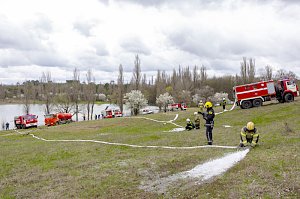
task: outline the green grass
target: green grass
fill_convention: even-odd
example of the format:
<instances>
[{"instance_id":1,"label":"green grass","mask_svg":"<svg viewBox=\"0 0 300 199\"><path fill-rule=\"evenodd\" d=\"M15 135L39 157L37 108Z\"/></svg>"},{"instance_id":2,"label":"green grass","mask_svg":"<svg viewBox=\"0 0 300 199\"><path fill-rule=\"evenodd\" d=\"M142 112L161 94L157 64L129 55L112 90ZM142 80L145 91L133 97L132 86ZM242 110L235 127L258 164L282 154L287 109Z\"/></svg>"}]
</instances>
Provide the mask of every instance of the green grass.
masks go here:
<instances>
[{"instance_id":1,"label":"green grass","mask_svg":"<svg viewBox=\"0 0 300 199\"><path fill-rule=\"evenodd\" d=\"M208 148L183 150L146 148L133 148L125 146L117 146L83 142L44 142L25 135L0 136L1 153L0 160L0 198L165 198L300 198L300 171L299 167L300 163L299 153L300 143L300 99L293 103L285 104L269 104L262 107L245 110L239 108L216 116L213 134L215 145L237 146L239 142L239 134L242 127L249 121L254 121L260 134L260 144L248 153L245 159L224 174L202 184L196 184L193 180L180 182L191 186L172 186L165 195L144 191L138 187L144 182L151 182L192 168L211 159L222 157L226 153L236 151L235 149ZM206 144L205 131L203 124L200 130L177 132L165 132L177 127L171 124L158 123L148 120L132 117L80 122L54 127L41 127L32 133L46 139L89 139L140 145L175 146L193 146ZM191 108L186 111L182 111L147 115L149 118L166 121L174 118L178 114L177 124L184 126L186 118L194 119L193 112L198 110L195 108ZM216 112L221 111L221 107L215 107ZM3 130L0 134L8 134ZM231 128L223 127L230 124Z\"/></svg>"}]
</instances>

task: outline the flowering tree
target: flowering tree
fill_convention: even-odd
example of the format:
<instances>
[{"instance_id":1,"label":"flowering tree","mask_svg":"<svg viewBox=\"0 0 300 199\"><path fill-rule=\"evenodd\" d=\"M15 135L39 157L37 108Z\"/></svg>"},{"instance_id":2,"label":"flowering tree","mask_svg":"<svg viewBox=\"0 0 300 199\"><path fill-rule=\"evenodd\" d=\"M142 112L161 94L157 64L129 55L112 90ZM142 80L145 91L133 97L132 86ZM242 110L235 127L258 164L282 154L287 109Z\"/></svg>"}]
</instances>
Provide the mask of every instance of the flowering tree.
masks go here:
<instances>
[{"instance_id":1,"label":"flowering tree","mask_svg":"<svg viewBox=\"0 0 300 199\"><path fill-rule=\"evenodd\" d=\"M98 99L98 100L103 101L107 100L106 99L106 95L102 93L100 93L97 95Z\"/></svg>"},{"instance_id":2,"label":"flowering tree","mask_svg":"<svg viewBox=\"0 0 300 199\"><path fill-rule=\"evenodd\" d=\"M146 106L147 106L148 102L145 98L141 91L137 90L133 90L129 93L126 93L124 97L126 100L126 105L131 109L131 113L134 115L137 115L139 113L140 109Z\"/></svg>"},{"instance_id":3,"label":"flowering tree","mask_svg":"<svg viewBox=\"0 0 300 199\"><path fill-rule=\"evenodd\" d=\"M199 94L196 94L192 96L192 101L196 104L197 104L201 101L199 100L203 100L203 99Z\"/></svg>"},{"instance_id":4,"label":"flowering tree","mask_svg":"<svg viewBox=\"0 0 300 199\"><path fill-rule=\"evenodd\" d=\"M197 93L197 94L203 98L207 99L214 95L214 89L212 87L208 86L205 86L195 92Z\"/></svg>"},{"instance_id":5,"label":"flowering tree","mask_svg":"<svg viewBox=\"0 0 300 199\"><path fill-rule=\"evenodd\" d=\"M156 103L159 107L160 111L162 107L164 108L164 112L166 112L168 104L170 104L174 103L173 97L169 95L169 93L167 92L163 94L162 94L157 98L156 99Z\"/></svg>"},{"instance_id":6,"label":"flowering tree","mask_svg":"<svg viewBox=\"0 0 300 199\"><path fill-rule=\"evenodd\" d=\"M182 90L179 95L178 99L180 103L183 102L187 103L185 104L190 104L191 102L191 92L187 90Z\"/></svg>"},{"instance_id":7,"label":"flowering tree","mask_svg":"<svg viewBox=\"0 0 300 199\"><path fill-rule=\"evenodd\" d=\"M228 97L228 93L215 93L212 99L212 100L214 103L221 102L224 97L226 101L229 101Z\"/></svg>"}]
</instances>

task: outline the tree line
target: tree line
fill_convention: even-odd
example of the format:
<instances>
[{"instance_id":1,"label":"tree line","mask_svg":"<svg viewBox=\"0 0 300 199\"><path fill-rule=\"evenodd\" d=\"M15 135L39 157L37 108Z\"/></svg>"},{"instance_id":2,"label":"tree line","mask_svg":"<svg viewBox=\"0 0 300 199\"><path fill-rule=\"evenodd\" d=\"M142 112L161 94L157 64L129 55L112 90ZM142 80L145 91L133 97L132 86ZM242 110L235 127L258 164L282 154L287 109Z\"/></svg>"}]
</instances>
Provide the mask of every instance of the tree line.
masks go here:
<instances>
[{"instance_id":1,"label":"tree line","mask_svg":"<svg viewBox=\"0 0 300 199\"><path fill-rule=\"evenodd\" d=\"M291 71L279 70L274 73L272 66L266 65L257 76L255 61L252 57L248 59L245 56L240 63L240 71L234 75L229 75L208 77L207 72L207 67L203 65L201 66L185 67L179 66L169 74L163 70L157 70L156 76L148 77L141 72L141 61L138 55L135 55L132 78L129 83L124 83L124 74L123 67L120 63L117 82L113 81L103 84L97 84L92 70L89 69L82 77L78 68L74 68L71 80L66 80L66 83L54 83L51 72L43 72L38 80L32 80L14 85L0 85L0 100L20 100L24 105L24 113L30 113L30 104L37 102L42 102L45 106L45 114L50 114L53 110L61 112L73 112L76 116L76 120L78 120L79 104L84 103L86 107L87 119L92 119L94 106L97 101L106 101L110 103L118 105L123 112L123 105L127 102L132 109L132 114L138 114L139 106L128 103L130 97L134 99L134 94L128 94L133 90L137 96L141 96L146 99L136 103L155 105L166 108L164 100L168 100L167 102L185 103L189 106L197 105L198 101L208 99L213 100L213 96L217 93L221 93L217 96L226 96L229 100L233 100L233 87L237 85L249 83L261 80L279 79L288 77L296 80L296 75Z\"/></svg>"}]
</instances>

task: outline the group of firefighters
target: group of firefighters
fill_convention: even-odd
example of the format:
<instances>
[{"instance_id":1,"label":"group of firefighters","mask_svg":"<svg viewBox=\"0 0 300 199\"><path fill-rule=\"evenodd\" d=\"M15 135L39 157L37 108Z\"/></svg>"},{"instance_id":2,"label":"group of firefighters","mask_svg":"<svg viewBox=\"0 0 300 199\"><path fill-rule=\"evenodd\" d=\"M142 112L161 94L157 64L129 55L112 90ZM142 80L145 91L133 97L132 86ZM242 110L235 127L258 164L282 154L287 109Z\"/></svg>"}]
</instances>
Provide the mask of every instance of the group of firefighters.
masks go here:
<instances>
[{"instance_id":1,"label":"group of firefighters","mask_svg":"<svg viewBox=\"0 0 300 199\"><path fill-rule=\"evenodd\" d=\"M204 120L205 120L206 134L208 145L212 145L213 143L213 135L212 133L214 125L214 119L215 115L212 102L208 101L204 104L202 100L200 100L199 105L199 109L201 109L197 112L194 112L195 117L194 120L195 124L189 119L190 118L186 119L187 124L186 125L186 130L199 129L200 129L200 116L201 114ZM240 143L239 147L245 147L249 145L249 146L254 147L258 142L259 138L259 134L253 122L248 122L246 126L245 126L241 129L240 138ZM219 104L223 107L223 111L227 110L226 109L226 100L227 99L223 98L221 103ZM204 113L204 108L206 108L206 110Z\"/></svg>"}]
</instances>

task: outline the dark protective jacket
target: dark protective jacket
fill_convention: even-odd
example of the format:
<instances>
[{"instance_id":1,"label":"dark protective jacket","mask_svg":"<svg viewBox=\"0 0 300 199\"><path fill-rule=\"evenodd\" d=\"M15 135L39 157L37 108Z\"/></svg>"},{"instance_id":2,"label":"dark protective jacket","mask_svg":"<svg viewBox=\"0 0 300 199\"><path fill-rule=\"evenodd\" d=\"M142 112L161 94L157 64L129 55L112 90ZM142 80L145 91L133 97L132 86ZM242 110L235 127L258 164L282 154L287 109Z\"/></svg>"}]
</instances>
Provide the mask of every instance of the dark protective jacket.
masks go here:
<instances>
[{"instance_id":1,"label":"dark protective jacket","mask_svg":"<svg viewBox=\"0 0 300 199\"><path fill-rule=\"evenodd\" d=\"M187 122L186 126L186 130L191 130L195 128L195 125L190 121L191 122Z\"/></svg>"},{"instance_id":2,"label":"dark protective jacket","mask_svg":"<svg viewBox=\"0 0 300 199\"><path fill-rule=\"evenodd\" d=\"M214 110L213 108L208 108L206 113L203 114L203 119L207 120L206 121L206 124L213 124L215 115Z\"/></svg>"}]
</instances>

